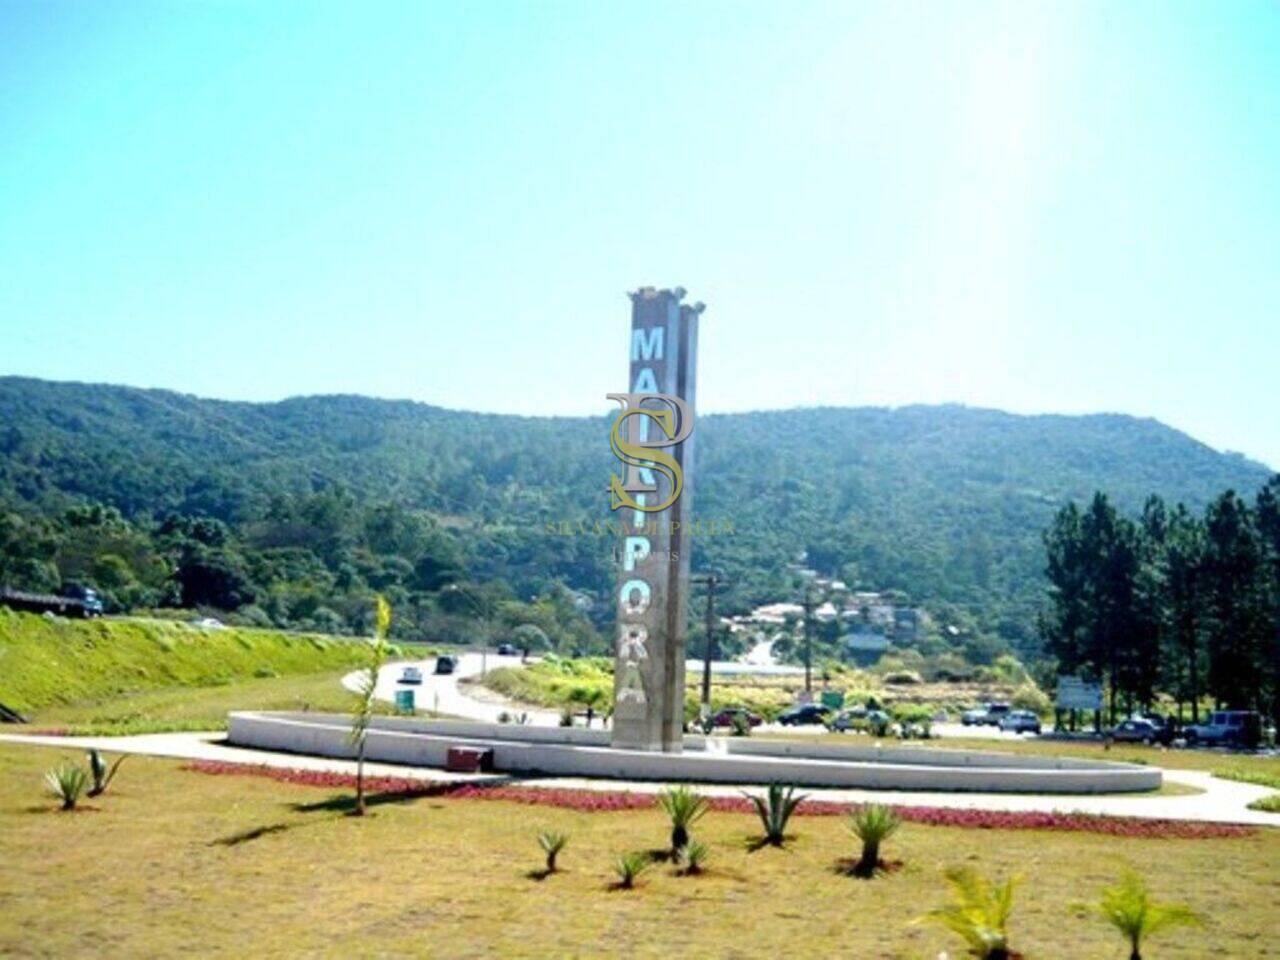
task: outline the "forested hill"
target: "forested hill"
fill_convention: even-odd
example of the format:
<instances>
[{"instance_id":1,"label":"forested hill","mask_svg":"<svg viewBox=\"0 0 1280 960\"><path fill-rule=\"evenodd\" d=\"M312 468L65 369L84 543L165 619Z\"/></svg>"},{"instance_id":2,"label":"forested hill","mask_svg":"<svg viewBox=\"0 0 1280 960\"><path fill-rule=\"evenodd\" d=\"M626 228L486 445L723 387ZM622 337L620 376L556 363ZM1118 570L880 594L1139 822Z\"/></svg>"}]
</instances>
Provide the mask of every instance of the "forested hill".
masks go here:
<instances>
[{"instance_id":1,"label":"forested hill","mask_svg":"<svg viewBox=\"0 0 1280 960\"><path fill-rule=\"evenodd\" d=\"M478 581L501 578L525 598L555 580L598 593L612 580L609 538L547 531L547 522L607 519L607 478L613 466L604 403L599 418L532 418L451 411L416 403L345 396L307 397L266 404L218 401L153 390L0 378L0 502L16 513L52 517L87 501L113 506L140 528L174 514L223 520L248 551L268 514L315 495L343 501L350 512L388 503L435 516L440 534L453 539L466 575ZM705 416L697 424L696 517L734 523L733 533L703 539L693 561L722 566L736 583L730 602L741 605L785 590L786 565L807 550L810 565L872 588L896 588L927 604L955 603L1012 640L1023 639L1043 587L1041 534L1059 504L1104 490L1124 509L1133 510L1152 492L1197 508L1228 487L1251 497L1270 475L1266 467L1234 455L1224 455L1156 421L1120 416L1023 416L956 406L816 409ZM331 543L313 551L328 566L343 559Z\"/></svg>"}]
</instances>

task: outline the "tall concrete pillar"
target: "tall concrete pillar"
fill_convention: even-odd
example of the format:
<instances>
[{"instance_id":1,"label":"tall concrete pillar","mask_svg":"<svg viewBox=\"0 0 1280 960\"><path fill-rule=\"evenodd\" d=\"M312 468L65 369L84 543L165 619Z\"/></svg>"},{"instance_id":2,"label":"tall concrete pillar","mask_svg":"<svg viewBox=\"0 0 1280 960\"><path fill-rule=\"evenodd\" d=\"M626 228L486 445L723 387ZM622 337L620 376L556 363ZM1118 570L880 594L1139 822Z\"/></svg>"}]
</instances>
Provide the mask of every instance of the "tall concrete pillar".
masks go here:
<instances>
[{"instance_id":1,"label":"tall concrete pillar","mask_svg":"<svg viewBox=\"0 0 1280 960\"><path fill-rule=\"evenodd\" d=\"M628 394L611 396L626 410L652 410L652 415L632 413L615 422L613 445L622 465L611 496L621 535L616 613L615 698L611 744L620 748L679 752L682 748L684 712L685 635L690 549L688 522L692 515L692 467L698 321L703 304L683 304L684 290L643 288L633 293Z\"/></svg>"}]
</instances>

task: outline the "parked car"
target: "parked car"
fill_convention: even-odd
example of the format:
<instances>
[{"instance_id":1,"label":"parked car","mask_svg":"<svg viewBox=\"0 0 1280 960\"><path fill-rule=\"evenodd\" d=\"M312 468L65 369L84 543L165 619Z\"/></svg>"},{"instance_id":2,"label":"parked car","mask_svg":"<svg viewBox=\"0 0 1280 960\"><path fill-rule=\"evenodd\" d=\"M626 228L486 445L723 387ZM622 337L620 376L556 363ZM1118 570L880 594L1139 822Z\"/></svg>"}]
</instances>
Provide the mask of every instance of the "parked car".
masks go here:
<instances>
[{"instance_id":1,"label":"parked car","mask_svg":"<svg viewBox=\"0 0 1280 960\"><path fill-rule=\"evenodd\" d=\"M1168 743L1172 738L1170 729L1164 724L1147 717L1131 717L1114 727L1109 733L1110 738L1116 742L1144 743L1150 745L1156 743Z\"/></svg>"},{"instance_id":2,"label":"parked car","mask_svg":"<svg viewBox=\"0 0 1280 960\"><path fill-rule=\"evenodd\" d=\"M1041 733L1041 723L1039 717L1031 711L1021 710L1010 710L997 722L1001 731L1019 733L1033 733L1037 735Z\"/></svg>"},{"instance_id":3,"label":"parked car","mask_svg":"<svg viewBox=\"0 0 1280 960\"><path fill-rule=\"evenodd\" d=\"M497 650L497 654L501 656L518 656L520 652L514 644L508 643L503 643L498 645Z\"/></svg>"},{"instance_id":4,"label":"parked car","mask_svg":"<svg viewBox=\"0 0 1280 960\"><path fill-rule=\"evenodd\" d=\"M963 726L984 725L999 726L1000 722L1010 711L1010 707L1007 703L989 702L979 707L964 711L961 718Z\"/></svg>"},{"instance_id":5,"label":"parked car","mask_svg":"<svg viewBox=\"0 0 1280 960\"><path fill-rule=\"evenodd\" d=\"M454 673L457 665L457 659L449 655L439 655L436 660L434 672L438 675L446 675Z\"/></svg>"},{"instance_id":6,"label":"parked car","mask_svg":"<svg viewBox=\"0 0 1280 960\"><path fill-rule=\"evenodd\" d=\"M1260 714L1250 711L1214 711L1204 723L1189 725L1184 728L1184 735L1188 745L1218 745L1256 748L1262 738L1262 722Z\"/></svg>"},{"instance_id":7,"label":"parked car","mask_svg":"<svg viewBox=\"0 0 1280 960\"><path fill-rule=\"evenodd\" d=\"M866 707L860 705L842 710L829 720L828 727L835 732L845 732L866 729L868 712Z\"/></svg>"},{"instance_id":8,"label":"parked car","mask_svg":"<svg viewBox=\"0 0 1280 960\"><path fill-rule=\"evenodd\" d=\"M777 717L777 721L784 726L799 725L816 725L825 723L830 712L829 708L818 704L797 704L782 711Z\"/></svg>"},{"instance_id":9,"label":"parked car","mask_svg":"<svg viewBox=\"0 0 1280 960\"><path fill-rule=\"evenodd\" d=\"M743 707L725 707L711 717L711 727L735 727L743 718L750 727L759 726L763 721L762 717Z\"/></svg>"},{"instance_id":10,"label":"parked car","mask_svg":"<svg viewBox=\"0 0 1280 960\"><path fill-rule=\"evenodd\" d=\"M408 666L403 669L399 682L402 684L419 684L423 683L423 676L422 672L418 667Z\"/></svg>"}]
</instances>

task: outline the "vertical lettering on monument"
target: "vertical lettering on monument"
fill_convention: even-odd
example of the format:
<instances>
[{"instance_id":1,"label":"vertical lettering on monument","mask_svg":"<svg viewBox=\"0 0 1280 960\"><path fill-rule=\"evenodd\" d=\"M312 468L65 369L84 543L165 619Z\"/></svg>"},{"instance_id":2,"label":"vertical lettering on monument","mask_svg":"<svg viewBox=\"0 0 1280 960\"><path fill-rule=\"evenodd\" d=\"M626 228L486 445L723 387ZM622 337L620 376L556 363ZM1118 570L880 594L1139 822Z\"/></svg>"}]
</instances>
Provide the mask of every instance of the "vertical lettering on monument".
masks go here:
<instances>
[{"instance_id":1,"label":"vertical lettering on monument","mask_svg":"<svg viewBox=\"0 0 1280 960\"><path fill-rule=\"evenodd\" d=\"M618 595L613 746L635 749L680 751L683 725L684 631L688 568L688 543L684 528L691 501L689 463L693 446L687 436L667 449L672 460L664 462L661 455L624 466L624 485L639 506L668 504L660 510L622 508L618 515L623 524ZM627 409L648 409L671 419L662 421L687 435L682 419L692 420L697 323L700 308L680 304L685 291L645 288L633 293L630 345L629 395L612 395ZM647 441L665 430L652 416L637 414L624 417L617 430L631 445ZM659 398L640 394L662 394L679 399L676 410Z\"/></svg>"}]
</instances>

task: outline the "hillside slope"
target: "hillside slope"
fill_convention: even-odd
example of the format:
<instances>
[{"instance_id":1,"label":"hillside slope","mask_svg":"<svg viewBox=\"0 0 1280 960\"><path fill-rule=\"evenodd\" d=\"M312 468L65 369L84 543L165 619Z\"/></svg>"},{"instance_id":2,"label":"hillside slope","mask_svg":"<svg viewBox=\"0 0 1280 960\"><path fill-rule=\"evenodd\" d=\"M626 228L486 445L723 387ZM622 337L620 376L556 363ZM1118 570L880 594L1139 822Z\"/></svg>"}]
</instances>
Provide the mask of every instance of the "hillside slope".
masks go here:
<instances>
[{"instance_id":1,"label":"hillside slope","mask_svg":"<svg viewBox=\"0 0 1280 960\"><path fill-rule=\"evenodd\" d=\"M733 580L730 608L788 591L787 564L807 550L810 564L871 587L901 589L922 600L960 605L1000 621L1006 638L1025 639L1042 590L1040 534L1059 504L1105 489L1124 509L1135 510L1150 492L1198 508L1227 487L1251 496L1270 474L1264 466L1211 448L1159 422L1123 416L1023 416L957 406L814 409L707 416L699 419L695 516L733 523L733 532L696 543L693 564L722 566ZM608 418L532 418L451 411L421 404L343 396L297 398L273 404L234 403L148 390L0 377L0 500L24 512L54 513L83 500L112 504L137 521L173 513L214 516L242 528L263 517L274 497L345 488L361 503L389 502L435 515L454 537L474 579L503 579L526 597L556 579L603 596L612 579L609 537L551 532L555 522L608 519L606 486L613 464L607 439Z\"/></svg>"}]
</instances>

